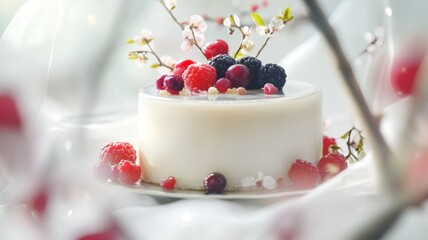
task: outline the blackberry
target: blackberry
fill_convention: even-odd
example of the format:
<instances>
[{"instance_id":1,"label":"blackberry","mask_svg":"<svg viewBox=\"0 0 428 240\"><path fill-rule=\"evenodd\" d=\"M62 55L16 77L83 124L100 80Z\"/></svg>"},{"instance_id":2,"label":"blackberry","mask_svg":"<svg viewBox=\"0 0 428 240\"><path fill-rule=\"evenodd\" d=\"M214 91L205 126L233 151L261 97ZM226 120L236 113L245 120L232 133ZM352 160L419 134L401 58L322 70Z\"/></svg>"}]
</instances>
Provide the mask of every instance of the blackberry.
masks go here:
<instances>
[{"instance_id":1,"label":"blackberry","mask_svg":"<svg viewBox=\"0 0 428 240\"><path fill-rule=\"evenodd\" d=\"M271 83L281 91L286 81L287 76L284 69L280 66L276 64L273 64L269 63L262 67L259 72L258 77L258 83L262 86L263 86L267 83Z\"/></svg>"},{"instance_id":2,"label":"blackberry","mask_svg":"<svg viewBox=\"0 0 428 240\"><path fill-rule=\"evenodd\" d=\"M211 59L210 58L209 64L215 68L216 70L217 75L217 79L224 78L227 70L228 70L229 67L237 63L236 62L231 56L230 56L226 54L222 54L216 56Z\"/></svg>"},{"instance_id":3,"label":"blackberry","mask_svg":"<svg viewBox=\"0 0 428 240\"><path fill-rule=\"evenodd\" d=\"M250 71L250 81L247 87L245 88L250 89L259 89L263 87L263 85L260 85L258 81L258 75L260 70L262 66L262 62L256 58L254 57L249 56L245 56L237 61L238 64L242 64L246 66Z\"/></svg>"}]
</instances>

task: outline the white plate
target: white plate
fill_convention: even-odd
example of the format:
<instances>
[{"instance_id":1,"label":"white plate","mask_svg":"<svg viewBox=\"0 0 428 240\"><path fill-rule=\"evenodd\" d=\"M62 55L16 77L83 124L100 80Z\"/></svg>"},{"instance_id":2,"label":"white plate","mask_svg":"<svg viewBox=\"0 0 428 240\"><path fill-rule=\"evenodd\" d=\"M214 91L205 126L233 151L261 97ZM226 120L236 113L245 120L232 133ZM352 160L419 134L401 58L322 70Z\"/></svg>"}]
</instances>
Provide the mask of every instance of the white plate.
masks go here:
<instances>
[{"instance_id":1,"label":"white plate","mask_svg":"<svg viewBox=\"0 0 428 240\"><path fill-rule=\"evenodd\" d=\"M285 187L273 190L259 189L261 190L254 190L238 191L226 192L222 194L207 194L203 191L191 190L182 190L176 189L171 191L163 190L163 188L157 185L144 183L138 185L132 186L124 186L117 184L112 184L116 187L118 187L126 191L139 194L144 194L158 197L175 198L211 199L228 199L232 200L251 199L264 199L283 198L300 196L306 194L311 190L297 190L290 188Z\"/></svg>"}]
</instances>

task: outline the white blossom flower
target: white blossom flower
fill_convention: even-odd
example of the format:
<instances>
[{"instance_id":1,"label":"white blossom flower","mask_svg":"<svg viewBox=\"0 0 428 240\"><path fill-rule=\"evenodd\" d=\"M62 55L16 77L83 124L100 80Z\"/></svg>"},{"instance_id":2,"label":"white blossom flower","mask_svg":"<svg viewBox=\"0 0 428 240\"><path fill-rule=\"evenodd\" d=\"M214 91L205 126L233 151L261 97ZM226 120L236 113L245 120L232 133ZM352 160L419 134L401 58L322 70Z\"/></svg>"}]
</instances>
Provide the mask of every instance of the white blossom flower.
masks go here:
<instances>
[{"instance_id":1,"label":"white blossom flower","mask_svg":"<svg viewBox=\"0 0 428 240\"><path fill-rule=\"evenodd\" d=\"M171 11L175 9L177 5L176 0L165 0L165 2L164 2L167 8Z\"/></svg>"},{"instance_id":2,"label":"white blossom flower","mask_svg":"<svg viewBox=\"0 0 428 240\"><path fill-rule=\"evenodd\" d=\"M174 67L176 63L176 59L175 61L171 56L167 55L163 55L165 56L161 56L160 58L162 62L163 63L168 66L170 67ZM157 68L159 75L168 74L172 71L170 69L162 66Z\"/></svg>"},{"instance_id":3,"label":"white blossom flower","mask_svg":"<svg viewBox=\"0 0 428 240\"><path fill-rule=\"evenodd\" d=\"M256 31L259 35L263 36L269 34L270 32L269 28L266 26L258 26L256 27Z\"/></svg>"},{"instance_id":4,"label":"white blossom flower","mask_svg":"<svg viewBox=\"0 0 428 240\"><path fill-rule=\"evenodd\" d=\"M269 30L272 32L276 32L284 28L285 25L282 19L272 18L269 24Z\"/></svg>"},{"instance_id":5,"label":"white blossom flower","mask_svg":"<svg viewBox=\"0 0 428 240\"><path fill-rule=\"evenodd\" d=\"M207 27L206 23L202 16L198 15L193 15L189 17L189 21L188 22L191 27L195 30L195 32L203 33L207 28Z\"/></svg>"},{"instance_id":6,"label":"white blossom flower","mask_svg":"<svg viewBox=\"0 0 428 240\"><path fill-rule=\"evenodd\" d=\"M188 25L183 31L182 33L184 38L184 40L180 47L182 51L186 52L190 52L192 49L194 44L196 39L196 44L201 45L204 41L205 39L204 34L203 34L199 32L193 32L192 34L192 31ZM195 37L193 39L193 35L194 33Z\"/></svg>"},{"instance_id":7,"label":"white blossom flower","mask_svg":"<svg viewBox=\"0 0 428 240\"><path fill-rule=\"evenodd\" d=\"M252 28L247 27L249 26L245 26L241 28L242 31L245 36L249 36L251 34Z\"/></svg>"},{"instance_id":8,"label":"white blossom flower","mask_svg":"<svg viewBox=\"0 0 428 240\"><path fill-rule=\"evenodd\" d=\"M246 36L242 42L242 50L246 53L250 52L254 47L255 46L254 42L247 37Z\"/></svg>"},{"instance_id":9,"label":"white blossom flower","mask_svg":"<svg viewBox=\"0 0 428 240\"><path fill-rule=\"evenodd\" d=\"M364 37L369 44L370 45L366 48L366 52L373 54L374 53L383 45L383 42L385 31L382 27L376 27L373 33L369 32L365 33Z\"/></svg>"},{"instance_id":10,"label":"white blossom flower","mask_svg":"<svg viewBox=\"0 0 428 240\"><path fill-rule=\"evenodd\" d=\"M135 62L137 66L137 67L141 68L146 64L148 59L146 55L141 53L137 55L138 57L135 61Z\"/></svg>"},{"instance_id":11,"label":"white blossom flower","mask_svg":"<svg viewBox=\"0 0 428 240\"><path fill-rule=\"evenodd\" d=\"M240 27L240 18L236 15L232 15L230 16L225 18L223 22L224 25L230 28L230 27L235 26ZM231 19L232 17L235 24L233 24Z\"/></svg>"},{"instance_id":12,"label":"white blossom flower","mask_svg":"<svg viewBox=\"0 0 428 240\"><path fill-rule=\"evenodd\" d=\"M141 35L133 37L133 41L140 44L145 44L145 42L143 40L150 42L152 39L153 41L153 36L151 30L147 29L143 29L142 31L141 29Z\"/></svg>"}]
</instances>

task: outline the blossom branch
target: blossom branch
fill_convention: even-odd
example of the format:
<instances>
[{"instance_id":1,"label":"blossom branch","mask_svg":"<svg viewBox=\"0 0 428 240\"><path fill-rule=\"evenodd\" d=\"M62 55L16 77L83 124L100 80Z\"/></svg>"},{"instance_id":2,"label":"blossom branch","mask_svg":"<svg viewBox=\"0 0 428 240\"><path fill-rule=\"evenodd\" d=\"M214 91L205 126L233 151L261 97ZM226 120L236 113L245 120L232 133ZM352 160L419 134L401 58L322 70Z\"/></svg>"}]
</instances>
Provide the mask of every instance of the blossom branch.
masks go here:
<instances>
[{"instance_id":1,"label":"blossom branch","mask_svg":"<svg viewBox=\"0 0 428 240\"><path fill-rule=\"evenodd\" d=\"M272 36L273 32L274 31L270 32L265 41L257 53L255 57L257 58L265 47Z\"/></svg>"},{"instance_id":2,"label":"blossom branch","mask_svg":"<svg viewBox=\"0 0 428 240\"><path fill-rule=\"evenodd\" d=\"M173 11L168 8L163 0L159 0L159 1L161 4L165 9L176 24L180 27L182 31L185 29L184 25L178 21L178 20L172 12Z\"/></svg>"},{"instance_id":3,"label":"blossom branch","mask_svg":"<svg viewBox=\"0 0 428 240\"><path fill-rule=\"evenodd\" d=\"M242 40L240 45L238 49L235 53L233 58L236 59L239 53L242 49L243 47L243 43L246 37L246 35L241 28L235 25L234 25L240 32L242 35Z\"/></svg>"},{"instance_id":4,"label":"blossom branch","mask_svg":"<svg viewBox=\"0 0 428 240\"><path fill-rule=\"evenodd\" d=\"M191 31L193 40L192 40L194 45L195 45L205 58L208 60L208 59L202 49L197 42L194 30L192 25L190 25L189 28Z\"/></svg>"},{"instance_id":5,"label":"blossom branch","mask_svg":"<svg viewBox=\"0 0 428 240\"><path fill-rule=\"evenodd\" d=\"M138 51L134 51L129 54L133 54L131 53L140 54L151 54L155 57L159 64L159 66L165 67L171 70L173 70L174 69L170 66L169 66L163 62L162 61L160 58L154 51L147 40L145 39L143 39L143 41L147 46L150 50L151 51L142 50Z\"/></svg>"}]
</instances>

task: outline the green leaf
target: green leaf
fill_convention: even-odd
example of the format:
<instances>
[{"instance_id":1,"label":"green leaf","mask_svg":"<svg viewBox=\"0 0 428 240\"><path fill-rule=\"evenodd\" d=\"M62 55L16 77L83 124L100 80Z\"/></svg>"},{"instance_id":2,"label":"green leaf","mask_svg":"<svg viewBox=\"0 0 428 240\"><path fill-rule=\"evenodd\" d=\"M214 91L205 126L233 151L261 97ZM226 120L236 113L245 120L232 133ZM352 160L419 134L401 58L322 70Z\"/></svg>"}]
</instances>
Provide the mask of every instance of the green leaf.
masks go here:
<instances>
[{"instance_id":1,"label":"green leaf","mask_svg":"<svg viewBox=\"0 0 428 240\"><path fill-rule=\"evenodd\" d=\"M170 10L171 11L175 10L176 6L172 6Z\"/></svg>"},{"instance_id":2,"label":"green leaf","mask_svg":"<svg viewBox=\"0 0 428 240\"><path fill-rule=\"evenodd\" d=\"M345 133L342 137L341 135L341 139L347 139L349 136L350 132Z\"/></svg>"},{"instance_id":3,"label":"green leaf","mask_svg":"<svg viewBox=\"0 0 428 240\"><path fill-rule=\"evenodd\" d=\"M146 45L154 40L152 39L154 38L149 38L151 39L144 39L141 41L141 45Z\"/></svg>"},{"instance_id":4,"label":"green leaf","mask_svg":"<svg viewBox=\"0 0 428 240\"><path fill-rule=\"evenodd\" d=\"M235 19L234 19L233 15L229 15L229 18L232 24L232 25L236 25Z\"/></svg>"},{"instance_id":5,"label":"green leaf","mask_svg":"<svg viewBox=\"0 0 428 240\"><path fill-rule=\"evenodd\" d=\"M342 151L342 150L339 146L335 145L334 145L330 146L330 147L333 152Z\"/></svg>"},{"instance_id":6,"label":"green leaf","mask_svg":"<svg viewBox=\"0 0 428 240\"><path fill-rule=\"evenodd\" d=\"M363 151L364 143L363 139L361 138L359 141L358 145L356 149L357 153L359 154Z\"/></svg>"},{"instance_id":7,"label":"green leaf","mask_svg":"<svg viewBox=\"0 0 428 240\"><path fill-rule=\"evenodd\" d=\"M239 51L235 58L235 60L239 59L245 56L245 54L241 51L243 50Z\"/></svg>"},{"instance_id":8,"label":"green leaf","mask_svg":"<svg viewBox=\"0 0 428 240\"><path fill-rule=\"evenodd\" d=\"M129 53L128 59L130 60L134 60L138 59L138 54L134 52L130 52L132 53Z\"/></svg>"},{"instance_id":9,"label":"green leaf","mask_svg":"<svg viewBox=\"0 0 428 240\"><path fill-rule=\"evenodd\" d=\"M290 7L288 7L283 11L282 15L282 19L286 22L290 21L294 18L291 11Z\"/></svg>"},{"instance_id":10,"label":"green leaf","mask_svg":"<svg viewBox=\"0 0 428 240\"><path fill-rule=\"evenodd\" d=\"M252 13L251 14L252 19L257 26L265 26L265 24L261 16L257 13L254 12Z\"/></svg>"},{"instance_id":11,"label":"green leaf","mask_svg":"<svg viewBox=\"0 0 428 240\"><path fill-rule=\"evenodd\" d=\"M133 44L136 42L132 39L128 39L127 42L127 44Z\"/></svg>"},{"instance_id":12,"label":"green leaf","mask_svg":"<svg viewBox=\"0 0 428 240\"><path fill-rule=\"evenodd\" d=\"M160 65L161 64L156 63L154 65L153 63L150 67L154 69L158 68Z\"/></svg>"}]
</instances>

